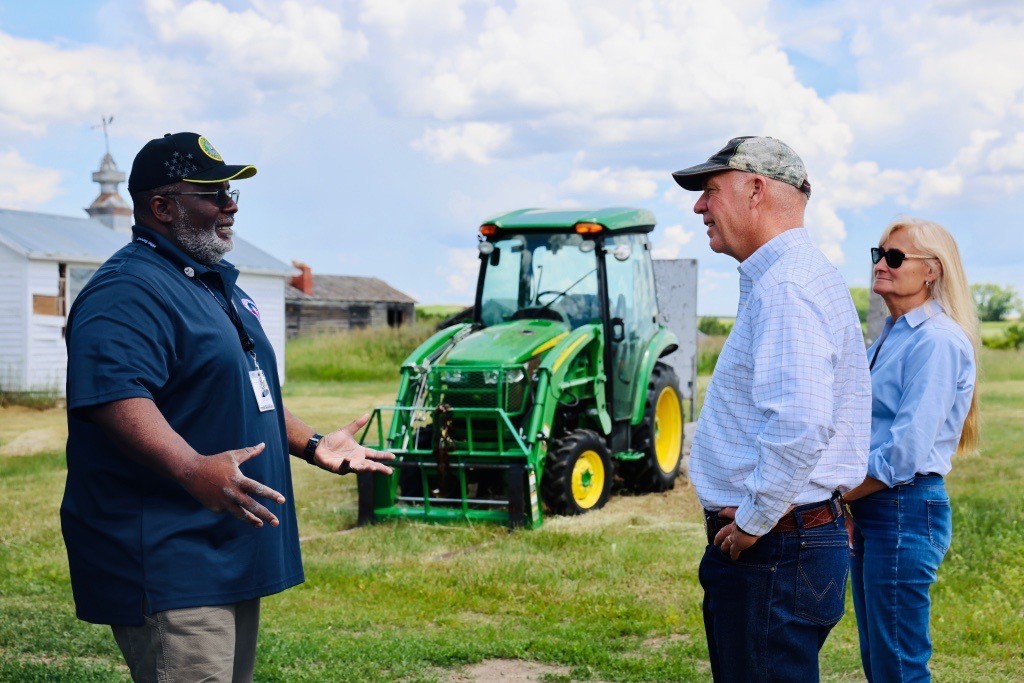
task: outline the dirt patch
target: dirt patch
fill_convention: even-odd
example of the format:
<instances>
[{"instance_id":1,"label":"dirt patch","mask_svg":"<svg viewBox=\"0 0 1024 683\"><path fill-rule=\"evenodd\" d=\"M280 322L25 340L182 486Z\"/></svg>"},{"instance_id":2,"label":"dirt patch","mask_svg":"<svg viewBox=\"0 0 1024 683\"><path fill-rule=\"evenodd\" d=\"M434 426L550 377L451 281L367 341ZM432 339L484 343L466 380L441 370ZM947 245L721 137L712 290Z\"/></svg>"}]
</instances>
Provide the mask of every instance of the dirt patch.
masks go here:
<instances>
[{"instance_id":1,"label":"dirt patch","mask_svg":"<svg viewBox=\"0 0 1024 683\"><path fill-rule=\"evenodd\" d=\"M643 643L643 647L654 649L660 649L669 644L680 642L692 642L692 637L688 634L672 634L666 637L653 637L646 639Z\"/></svg>"},{"instance_id":2,"label":"dirt patch","mask_svg":"<svg viewBox=\"0 0 1024 683\"><path fill-rule=\"evenodd\" d=\"M448 680L452 683L489 683L495 681L505 683L542 683L546 680L554 679L569 680L567 667L521 660L493 659L481 662L454 673Z\"/></svg>"},{"instance_id":3,"label":"dirt patch","mask_svg":"<svg viewBox=\"0 0 1024 683\"><path fill-rule=\"evenodd\" d=\"M43 427L20 432L0 447L0 456L29 456L47 452L59 452L64 450L67 438L66 431L58 428L47 428Z\"/></svg>"}]
</instances>

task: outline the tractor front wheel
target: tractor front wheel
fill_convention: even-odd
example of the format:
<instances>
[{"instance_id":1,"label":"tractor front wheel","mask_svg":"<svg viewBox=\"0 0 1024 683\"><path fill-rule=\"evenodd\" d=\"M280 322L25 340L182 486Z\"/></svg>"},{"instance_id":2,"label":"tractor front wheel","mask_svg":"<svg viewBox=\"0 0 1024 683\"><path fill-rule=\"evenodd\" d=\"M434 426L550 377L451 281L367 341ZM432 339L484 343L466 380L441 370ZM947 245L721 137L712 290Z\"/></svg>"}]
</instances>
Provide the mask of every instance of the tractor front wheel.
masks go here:
<instances>
[{"instance_id":1,"label":"tractor front wheel","mask_svg":"<svg viewBox=\"0 0 1024 683\"><path fill-rule=\"evenodd\" d=\"M542 481L541 490L544 501L554 514L577 515L603 507L609 498L612 480L612 471L610 451L602 438L592 430L579 429L570 432L564 437L553 443L546 460Z\"/></svg>"},{"instance_id":2,"label":"tractor front wheel","mask_svg":"<svg viewBox=\"0 0 1024 683\"><path fill-rule=\"evenodd\" d=\"M678 472L681 458L683 435L682 407L678 387L678 379L671 367L660 362L655 365L650 378L643 422L634 429L633 444L645 454L640 460L622 463L621 472L627 486L635 492L661 492L673 488Z\"/></svg>"}]
</instances>

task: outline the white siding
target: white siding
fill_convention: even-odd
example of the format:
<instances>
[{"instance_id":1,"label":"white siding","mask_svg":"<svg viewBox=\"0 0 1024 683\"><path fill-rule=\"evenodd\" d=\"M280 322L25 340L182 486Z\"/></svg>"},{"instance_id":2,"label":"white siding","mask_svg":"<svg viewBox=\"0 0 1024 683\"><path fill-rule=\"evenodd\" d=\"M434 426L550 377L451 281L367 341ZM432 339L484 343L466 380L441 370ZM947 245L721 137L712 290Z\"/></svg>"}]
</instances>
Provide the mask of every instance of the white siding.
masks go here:
<instances>
[{"instance_id":1,"label":"white siding","mask_svg":"<svg viewBox=\"0 0 1024 683\"><path fill-rule=\"evenodd\" d=\"M59 291L59 264L52 261L37 261L29 260L27 276L28 288L27 304L29 312L27 341L28 345L27 384L25 388L29 390L56 391L63 396L65 387L67 358L63 334L65 320L64 316L40 315L32 313L32 295L57 296Z\"/></svg>"},{"instance_id":2,"label":"white siding","mask_svg":"<svg viewBox=\"0 0 1024 683\"><path fill-rule=\"evenodd\" d=\"M27 320L31 306L31 299L28 295L26 286L27 268L27 258L0 244L0 386L8 390L17 391L25 389L27 364L26 333Z\"/></svg>"},{"instance_id":3,"label":"white siding","mask_svg":"<svg viewBox=\"0 0 1024 683\"><path fill-rule=\"evenodd\" d=\"M278 372L283 385L285 381L285 318L284 291L285 277L276 275L260 275L242 272L238 280L238 286L247 293L258 306L260 313L261 324L273 347L277 358Z\"/></svg>"}]
</instances>

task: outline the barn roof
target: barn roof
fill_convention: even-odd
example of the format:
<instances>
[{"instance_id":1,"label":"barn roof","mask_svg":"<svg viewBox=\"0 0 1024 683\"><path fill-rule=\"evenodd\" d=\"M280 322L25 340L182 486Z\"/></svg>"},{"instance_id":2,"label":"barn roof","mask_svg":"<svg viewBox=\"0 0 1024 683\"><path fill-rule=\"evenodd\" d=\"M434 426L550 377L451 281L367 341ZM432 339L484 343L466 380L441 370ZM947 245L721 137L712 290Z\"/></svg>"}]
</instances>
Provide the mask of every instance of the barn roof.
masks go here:
<instances>
[{"instance_id":1,"label":"barn roof","mask_svg":"<svg viewBox=\"0 0 1024 683\"><path fill-rule=\"evenodd\" d=\"M292 285L286 286L285 300L292 303L312 302L381 302L414 304L416 300L375 277L328 275L315 274L313 278L313 292L310 296Z\"/></svg>"},{"instance_id":2,"label":"barn roof","mask_svg":"<svg viewBox=\"0 0 1024 683\"><path fill-rule=\"evenodd\" d=\"M113 230L99 220L6 209L0 209L0 243L27 258L37 260L78 262L100 264L129 241L129 235ZM286 276L293 275L293 268L241 238L235 236L234 247L226 259L242 272Z\"/></svg>"}]
</instances>

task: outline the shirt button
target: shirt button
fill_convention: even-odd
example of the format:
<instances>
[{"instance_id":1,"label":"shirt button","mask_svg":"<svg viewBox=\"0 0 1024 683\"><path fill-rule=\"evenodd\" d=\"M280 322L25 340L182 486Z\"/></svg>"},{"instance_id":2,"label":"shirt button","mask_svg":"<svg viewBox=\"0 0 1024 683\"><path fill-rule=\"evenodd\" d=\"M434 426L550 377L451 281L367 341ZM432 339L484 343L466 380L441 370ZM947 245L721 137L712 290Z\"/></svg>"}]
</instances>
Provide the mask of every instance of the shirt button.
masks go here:
<instances>
[{"instance_id":1,"label":"shirt button","mask_svg":"<svg viewBox=\"0 0 1024 683\"><path fill-rule=\"evenodd\" d=\"M186 266L183 271L186 276L190 278L194 277L195 273L194 269L191 267Z\"/></svg>"}]
</instances>

